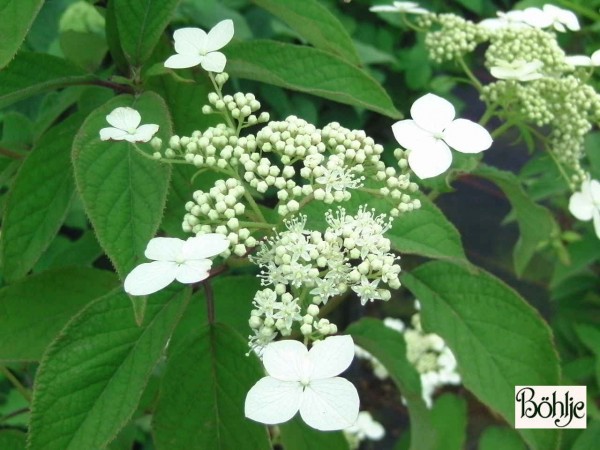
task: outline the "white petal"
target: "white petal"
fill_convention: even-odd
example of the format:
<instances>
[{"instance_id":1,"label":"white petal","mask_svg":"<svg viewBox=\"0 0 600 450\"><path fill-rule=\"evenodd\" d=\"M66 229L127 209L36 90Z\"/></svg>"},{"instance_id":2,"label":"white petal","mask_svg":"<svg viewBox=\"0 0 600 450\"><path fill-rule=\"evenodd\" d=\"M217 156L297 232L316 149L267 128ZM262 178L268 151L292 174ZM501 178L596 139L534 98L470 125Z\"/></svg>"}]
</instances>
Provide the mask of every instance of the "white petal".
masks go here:
<instances>
[{"instance_id":1,"label":"white petal","mask_svg":"<svg viewBox=\"0 0 600 450\"><path fill-rule=\"evenodd\" d=\"M182 28L175 31L173 36L174 40L174 46L176 53L184 55L198 55L205 54L205 50L207 35L204 31L198 28L186 27L188 28Z\"/></svg>"},{"instance_id":2,"label":"white petal","mask_svg":"<svg viewBox=\"0 0 600 450\"><path fill-rule=\"evenodd\" d=\"M159 129L159 125L153 124L145 124L138 127L135 132L132 136L133 142L149 142Z\"/></svg>"},{"instance_id":3,"label":"white petal","mask_svg":"<svg viewBox=\"0 0 600 450\"><path fill-rule=\"evenodd\" d=\"M120 129L111 127L107 127L100 130L100 137L102 141L111 140L124 140L129 134L128 132Z\"/></svg>"},{"instance_id":4,"label":"white petal","mask_svg":"<svg viewBox=\"0 0 600 450\"><path fill-rule=\"evenodd\" d=\"M451 123L455 116L455 110L452 104L443 98L433 94L426 94L414 102L411 108L411 117L414 119L418 126L433 133L440 133Z\"/></svg>"},{"instance_id":5,"label":"white petal","mask_svg":"<svg viewBox=\"0 0 600 450\"><path fill-rule=\"evenodd\" d=\"M597 237L600 239L600 209L596 208L595 208L593 212L593 223L595 232Z\"/></svg>"},{"instance_id":6,"label":"white petal","mask_svg":"<svg viewBox=\"0 0 600 450\"><path fill-rule=\"evenodd\" d=\"M572 194L569 201L569 210L573 216L575 216L578 220L587 221L591 220L593 216L594 209L595 209L590 197L581 192L577 192Z\"/></svg>"},{"instance_id":7,"label":"white petal","mask_svg":"<svg viewBox=\"0 0 600 450\"><path fill-rule=\"evenodd\" d=\"M141 264L133 269L127 276L124 282L124 290L129 294L138 296L151 294L160 290L167 286L174 281L178 266L174 263L165 261L153 261L155 262Z\"/></svg>"},{"instance_id":8,"label":"white petal","mask_svg":"<svg viewBox=\"0 0 600 450\"><path fill-rule=\"evenodd\" d=\"M182 249L182 254L185 260L204 259L216 256L228 249L230 245L229 240L223 235L216 233L208 233L200 236L188 238L185 242Z\"/></svg>"},{"instance_id":9,"label":"white petal","mask_svg":"<svg viewBox=\"0 0 600 450\"><path fill-rule=\"evenodd\" d=\"M444 140L450 147L463 153L478 153L487 149L492 145L493 139L487 130L479 124L466 119L455 119L444 132Z\"/></svg>"},{"instance_id":10,"label":"white petal","mask_svg":"<svg viewBox=\"0 0 600 450\"><path fill-rule=\"evenodd\" d=\"M164 66L168 68L179 69L184 68L188 68L196 66L200 64L203 58L201 55L181 54L177 54L171 56L165 61Z\"/></svg>"},{"instance_id":11,"label":"white petal","mask_svg":"<svg viewBox=\"0 0 600 450\"><path fill-rule=\"evenodd\" d=\"M338 375L347 369L350 365L354 357L354 342L350 336L331 336L316 344L312 347L308 354L309 359L313 362L313 370L311 380L317 379L330 378Z\"/></svg>"},{"instance_id":12,"label":"white petal","mask_svg":"<svg viewBox=\"0 0 600 450\"><path fill-rule=\"evenodd\" d=\"M600 182L596 180L590 180L587 189L588 192L592 202L596 204L596 206L600 206Z\"/></svg>"},{"instance_id":13,"label":"white petal","mask_svg":"<svg viewBox=\"0 0 600 450\"><path fill-rule=\"evenodd\" d=\"M263 364L268 374L273 377L283 381L300 381L304 375L307 361L308 350L305 345L295 340L283 340L268 344L263 353Z\"/></svg>"},{"instance_id":14,"label":"white petal","mask_svg":"<svg viewBox=\"0 0 600 450\"><path fill-rule=\"evenodd\" d=\"M213 52L220 49L226 45L230 42L234 35L234 25L232 20L228 19L222 21L218 23L209 31L207 41L206 48L206 52Z\"/></svg>"},{"instance_id":15,"label":"white petal","mask_svg":"<svg viewBox=\"0 0 600 450\"><path fill-rule=\"evenodd\" d=\"M185 241L177 238L158 237L150 240L148 243L144 254L149 259L161 261L175 261L181 253Z\"/></svg>"},{"instance_id":16,"label":"white petal","mask_svg":"<svg viewBox=\"0 0 600 450\"><path fill-rule=\"evenodd\" d=\"M271 377L265 377L260 380L251 388L246 397L245 404L245 416L256 421L267 424L276 424L285 422L289 420L295 415L299 408L301 402L302 392L302 387L300 383L296 382L289 382L277 380Z\"/></svg>"},{"instance_id":17,"label":"white petal","mask_svg":"<svg viewBox=\"0 0 600 450\"><path fill-rule=\"evenodd\" d=\"M554 21L552 15L538 8L533 7L529 7L522 11L520 16L520 20L526 23L532 27L542 29L551 26Z\"/></svg>"},{"instance_id":18,"label":"white petal","mask_svg":"<svg viewBox=\"0 0 600 450\"><path fill-rule=\"evenodd\" d=\"M106 117L107 122L111 125L116 128L129 131L133 130L137 128L141 121L141 117L138 111L132 108L128 107L118 107L109 114Z\"/></svg>"},{"instance_id":19,"label":"white petal","mask_svg":"<svg viewBox=\"0 0 600 450\"><path fill-rule=\"evenodd\" d=\"M488 18L490 19L485 19L478 23L479 26L490 31L493 31L508 27L509 22L506 20L499 19L495 18Z\"/></svg>"},{"instance_id":20,"label":"white petal","mask_svg":"<svg viewBox=\"0 0 600 450\"><path fill-rule=\"evenodd\" d=\"M190 284L199 282L205 279L210 275L209 271L212 265L212 261L208 260L195 260L191 261L187 261L179 266L176 275L176 280L184 284Z\"/></svg>"},{"instance_id":21,"label":"white petal","mask_svg":"<svg viewBox=\"0 0 600 450\"><path fill-rule=\"evenodd\" d=\"M411 150L408 156L408 162L411 169L419 178L424 179L434 177L443 173L450 167L452 160L452 155L448 146L442 140L436 140L429 145L417 149Z\"/></svg>"},{"instance_id":22,"label":"white petal","mask_svg":"<svg viewBox=\"0 0 600 450\"><path fill-rule=\"evenodd\" d=\"M395 13L400 11L394 6L390 5L389 5L378 5L368 8L372 12L382 12L386 13L388 12Z\"/></svg>"},{"instance_id":23,"label":"white petal","mask_svg":"<svg viewBox=\"0 0 600 450\"><path fill-rule=\"evenodd\" d=\"M596 50L591 56L592 64L595 66L600 66L600 50Z\"/></svg>"},{"instance_id":24,"label":"white petal","mask_svg":"<svg viewBox=\"0 0 600 450\"><path fill-rule=\"evenodd\" d=\"M309 426L322 431L339 430L346 428L354 424L358 416L360 402L357 391L353 384L343 378L338 377L334 378L312 381L305 389L300 406L300 413L303 419Z\"/></svg>"},{"instance_id":25,"label":"white petal","mask_svg":"<svg viewBox=\"0 0 600 450\"><path fill-rule=\"evenodd\" d=\"M410 119L408 120L404 120L397 122L392 125L392 129L394 136L399 144L406 149L412 149L421 145L422 145L423 141L431 140L433 136L430 132L419 127L415 121Z\"/></svg>"},{"instance_id":26,"label":"white petal","mask_svg":"<svg viewBox=\"0 0 600 450\"><path fill-rule=\"evenodd\" d=\"M573 55L569 56L565 56L565 62L570 65L572 66L579 67L587 67L592 66L592 59L589 57L585 55Z\"/></svg>"},{"instance_id":27,"label":"white petal","mask_svg":"<svg viewBox=\"0 0 600 450\"><path fill-rule=\"evenodd\" d=\"M202 59L200 64L204 70L216 73L220 73L224 70L226 63L226 58L224 54L220 52L210 52L204 57Z\"/></svg>"}]
</instances>

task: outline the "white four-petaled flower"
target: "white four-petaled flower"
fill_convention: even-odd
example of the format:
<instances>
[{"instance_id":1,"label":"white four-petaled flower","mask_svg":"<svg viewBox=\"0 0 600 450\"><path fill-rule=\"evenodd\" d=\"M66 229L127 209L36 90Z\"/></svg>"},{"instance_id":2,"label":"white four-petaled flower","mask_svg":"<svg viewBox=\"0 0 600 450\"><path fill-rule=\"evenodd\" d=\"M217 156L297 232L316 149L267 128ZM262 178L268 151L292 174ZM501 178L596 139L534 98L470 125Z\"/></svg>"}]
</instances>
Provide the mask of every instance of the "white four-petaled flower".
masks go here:
<instances>
[{"instance_id":1,"label":"white four-petaled flower","mask_svg":"<svg viewBox=\"0 0 600 450\"><path fill-rule=\"evenodd\" d=\"M588 179L582 182L581 191L571 195L569 202L569 210L576 218L582 221L588 221L593 220L595 232L598 238L600 238L600 181Z\"/></svg>"},{"instance_id":2,"label":"white four-petaled flower","mask_svg":"<svg viewBox=\"0 0 600 450\"><path fill-rule=\"evenodd\" d=\"M197 28L185 28L179 29L174 32L174 45L176 54L169 57L164 63L165 67L177 69L193 67L199 65L207 71L218 73L223 72L226 64L226 56L218 50L225 46L232 38L234 34L234 26L232 20L227 19L222 21L217 24L207 33L201 29Z\"/></svg>"},{"instance_id":3,"label":"white four-petaled flower","mask_svg":"<svg viewBox=\"0 0 600 450\"><path fill-rule=\"evenodd\" d=\"M308 351L305 345L295 340L284 340L269 344L263 352L263 362L268 375L257 382L248 392L245 403L245 416L253 420L267 424L278 424L288 421L299 411L302 418L309 426L323 431L344 429L354 424L358 416L359 400L356 388L347 379L336 376L348 368L354 358L354 344L351 336L331 336L316 344Z\"/></svg>"},{"instance_id":4,"label":"white four-petaled flower","mask_svg":"<svg viewBox=\"0 0 600 450\"><path fill-rule=\"evenodd\" d=\"M107 127L100 130L100 137L102 141L111 140L125 140L129 142L149 142L160 127L155 124L148 124L140 125L141 121L140 113L135 109L128 107L118 107L106 116L106 120L113 127Z\"/></svg>"},{"instance_id":5,"label":"white four-petaled flower","mask_svg":"<svg viewBox=\"0 0 600 450\"><path fill-rule=\"evenodd\" d=\"M444 172L451 166L452 158L450 147L462 153L478 153L489 148L492 143L492 137L483 127L476 123L466 119L455 119L455 110L452 104L441 97L431 94L427 94L414 102L411 108L411 114L412 120L403 120L395 123L392 128L395 137L399 144L410 151L408 157L408 163L413 172L422 179L436 176Z\"/></svg>"},{"instance_id":6,"label":"white four-petaled flower","mask_svg":"<svg viewBox=\"0 0 600 450\"><path fill-rule=\"evenodd\" d=\"M395 13L418 14L426 14L430 11L420 7L418 3L414 2L404 1L395 1L390 5L378 5L370 7L370 11L375 12L390 12Z\"/></svg>"},{"instance_id":7,"label":"white four-petaled flower","mask_svg":"<svg viewBox=\"0 0 600 450\"><path fill-rule=\"evenodd\" d=\"M497 65L490 68L490 71L493 76L498 79L513 80L525 82L526 81L530 81L542 78L544 76L539 71L543 66L542 61L536 60L527 62L526 60L518 59L511 62L505 61L497 61Z\"/></svg>"},{"instance_id":8,"label":"white four-petaled flower","mask_svg":"<svg viewBox=\"0 0 600 450\"><path fill-rule=\"evenodd\" d=\"M185 284L195 283L208 278L212 262L209 258L216 256L228 249L230 242L221 234L212 233L195 237L188 238L186 241L175 238L158 237L150 240L145 251L145 256L155 261L148 263L144 263L134 268L127 276L124 283L124 290L131 295L147 295L159 291L175 280Z\"/></svg>"},{"instance_id":9,"label":"white four-petaled flower","mask_svg":"<svg viewBox=\"0 0 600 450\"><path fill-rule=\"evenodd\" d=\"M544 13L550 19L552 27L557 31L562 32L566 32L568 28L571 31L580 31L580 25L577 17L572 11L554 6L550 4L545 4L542 9Z\"/></svg>"}]
</instances>

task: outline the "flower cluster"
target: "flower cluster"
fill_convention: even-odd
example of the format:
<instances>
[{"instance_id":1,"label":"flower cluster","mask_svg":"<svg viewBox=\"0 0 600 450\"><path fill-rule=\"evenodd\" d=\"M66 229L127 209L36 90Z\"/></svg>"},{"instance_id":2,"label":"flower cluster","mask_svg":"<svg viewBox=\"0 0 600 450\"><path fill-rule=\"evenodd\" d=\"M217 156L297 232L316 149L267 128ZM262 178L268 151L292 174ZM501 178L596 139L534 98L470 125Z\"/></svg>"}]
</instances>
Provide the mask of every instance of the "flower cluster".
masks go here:
<instances>
[{"instance_id":1,"label":"flower cluster","mask_svg":"<svg viewBox=\"0 0 600 450\"><path fill-rule=\"evenodd\" d=\"M343 432L350 446L350 448L355 450L359 448L361 442L365 440L378 441L382 439L385 435L385 429L380 423L373 419L372 415L367 411L360 411L357 419L354 425L344 429Z\"/></svg>"},{"instance_id":2,"label":"flower cluster","mask_svg":"<svg viewBox=\"0 0 600 450\"><path fill-rule=\"evenodd\" d=\"M430 409L433 403L433 395L438 388L445 385L453 385L460 384L461 378L457 371L457 363L452 352L440 336L432 333L423 333L420 322L420 313L412 315L411 323L412 327L406 327L401 320L392 318L384 318L384 324L390 328L404 335L407 351L406 358L415 368L420 375L423 400ZM381 379L388 378L389 374L379 360L362 348L355 346L355 353L358 358L366 360L372 365L375 376Z\"/></svg>"}]
</instances>

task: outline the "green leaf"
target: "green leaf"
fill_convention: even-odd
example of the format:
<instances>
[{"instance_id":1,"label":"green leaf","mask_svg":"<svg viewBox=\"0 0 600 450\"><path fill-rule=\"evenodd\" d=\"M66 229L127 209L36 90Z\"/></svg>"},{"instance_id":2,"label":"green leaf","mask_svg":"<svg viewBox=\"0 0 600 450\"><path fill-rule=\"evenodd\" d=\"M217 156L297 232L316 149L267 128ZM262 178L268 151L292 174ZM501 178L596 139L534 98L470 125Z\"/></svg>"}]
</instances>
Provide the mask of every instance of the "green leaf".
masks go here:
<instances>
[{"instance_id":1,"label":"green leaf","mask_svg":"<svg viewBox=\"0 0 600 450\"><path fill-rule=\"evenodd\" d=\"M467 405L465 399L456 395L446 393L435 400L431 413L431 418L434 428L439 436L439 450L461 450L465 448L467 427Z\"/></svg>"},{"instance_id":2,"label":"green leaf","mask_svg":"<svg viewBox=\"0 0 600 450\"><path fill-rule=\"evenodd\" d=\"M165 104L159 96L152 92L146 92L135 99L130 96L121 96L110 101L90 114L79 131L74 141L72 154L77 187L100 243L122 277L135 265L137 257L141 257L148 242L154 235L160 223L167 193L170 167L140 155L131 144L124 141L100 141L99 130L107 126L105 116L118 106L130 106L138 110L142 117L142 124L159 124L160 129L157 135L166 142L171 134L171 124ZM140 151L152 152L148 143L137 143Z\"/></svg>"},{"instance_id":3,"label":"green leaf","mask_svg":"<svg viewBox=\"0 0 600 450\"><path fill-rule=\"evenodd\" d=\"M406 346L403 335L385 326L382 321L370 318L364 318L348 327L346 332L352 336L356 344L373 355L384 365L406 402L410 415L411 450L424 450L443 449L442 443L436 429L433 426L432 417L421 396L421 386L419 374L406 358Z\"/></svg>"},{"instance_id":4,"label":"green leaf","mask_svg":"<svg viewBox=\"0 0 600 450\"><path fill-rule=\"evenodd\" d=\"M563 282L574 275L581 273L592 272L589 266L600 258L600 241L595 235L589 234L580 241L576 241L567 247L570 257L570 264L567 265L560 261L556 262L553 275L551 282L551 287L556 287Z\"/></svg>"},{"instance_id":5,"label":"green leaf","mask_svg":"<svg viewBox=\"0 0 600 450\"><path fill-rule=\"evenodd\" d=\"M178 4L180 0L139 0L135 1L125 0L113 0L118 30L123 50L131 65L140 67L151 55L170 19L173 11Z\"/></svg>"},{"instance_id":6,"label":"green leaf","mask_svg":"<svg viewBox=\"0 0 600 450\"><path fill-rule=\"evenodd\" d=\"M515 269L518 275L522 275L528 264L540 245L548 241L559 229L550 211L546 208L532 201L525 192L518 179L514 174L496 169L492 167L480 165L473 174L487 179L496 184L505 193L513 208L519 225L520 235L513 254Z\"/></svg>"},{"instance_id":7,"label":"green leaf","mask_svg":"<svg viewBox=\"0 0 600 450\"><path fill-rule=\"evenodd\" d=\"M45 0L0 0L0 11L3 18L0 22L0 36L3 36L0 40L0 69L7 65L17 52L37 14Z\"/></svg>"},{"instance_id":8,"label":"green leaf","mask_svg":"<svg viewBox=\"0 0 600 450\"><path fill-rule=\"evenodd\" d=\"M311 44L317 48L338 55L354 65L359 65L360 61L351 38L342 24L328 9L316 0L304 0L300 3L296 0L252 0L255 4L275 15L298 33Z\"/></svg>"},{"instance_id":9,"label":"green leaf","mask_svg":"<svg viewBox=\"0 0 600 450\"><path fill-rule=\"evenodd\" d=\"M585 324L580 324L575 326L575 329L578 336L585 345L588 348L592 351L595 356L595 370L596 382L600 384L600 331L597 327Z\"/></svg>"},{"instance_id":10,"label":"green leaf","mask_svg":"<svg viewBox=\"0 0 600 450\"><path fill-rule=\"evenodd\" d=\"M178 349L169 358L153 420L155 443L158 450L184 449L189 450L215 450L244 449L267 450L271 448L265 427L249 420L244 417L244 403L247 392L262 375L261 366L254 354L245 357L248 347L245 339L234 330L223 324L214 324L195 329Z\"/></svg>"},{"instance_id":11,"label":"green leaf","mask_svg":"<svg viewBox=\"0 0 600 450\"><path fill-rule=\"evenodd\" d=\"M255 40L247 42L230 43L224 50L227 56L227 72L233 76L254 80L322 97L327 99L368 109L393 118L401 118L401 113L396 109L387 93L370 75L335 55L310 47L265 40Z\"/></svg>"},{"instance_id":12,"label":"green leaf","mask_svg":"<svg viewBox=\"0 0 600 450\"><path fill-rule=\"evenodd\" d=\"M7 200L3 224L0 249L3 265L3 275L8 282L13 281L26 275L31 269L56 235L66 216L74 191L74 184L70 160L70 149L73 138L83 119L81 115L72 115L42 137L23 163L14 181Z\"/></svg>"},{"instance_id":13,"label":"green leaf","mask_svg":"<svg viewBox=\"0 0 600 450\"><path fill-rule=\"evenodd\" d=\"M10 65L0 72L0 109L20 100L45 91L59 88L78 83L88 82L94 78L87 74L81 69L61 58L42 53L20 52L10 64Z\"/></svg>"},{"instance_id":14,"label":"green leaf","mask_svg":"<svg viewBox=\"0 0 600 450\"><path fill-rule=\"evenodd\" d=\"M189 289L170 289L149 297L145 323L139 327L134 321L128 296L121 292L97 299L70 321L44 355L35 381L29 441L29 450L75 450L103 448L113 439L135 411L153 369L163 352L189 298Z\"/></svg>"},{"instance_id":15,"label":"green leaf","mask_svg":"<svg viewBox=\"0 0 600 450\"><path fill-rule=\"evenodd\" d=\"M558 357L553 345L550 329L537 312L509 287L483 270L470 270L445 262L434 261L423 265L402 277L403 284L420 300L422 307L421 316L424 329L442 336L455 355L464 385L476 395L480 400L499 413L510 423L514 424L514 385L556 385L560 383ZM549 450L557 448L558 438L557 430L543 430L521 429L520 433L533 449Z\"/></svg>"},{"instance_id":16,"label":"green leaf","mask_svg":"<svg viewBox=\"0 0 600 450\"><path fill-rule=\"evenodd\" d=\"M71 317L93 300L104 295L117 285L117 279L112 272L83 268L70 268L68 269L52 270L28 277L21 281L0 289L0 361L39 361L46 348Z\"/></svg>"},{"instance_id":17,"label":"green leaf","mask_svg":"<svg viewBox=\"0 0 600 450\"><path fill-rule=\"evenodd\" d=\"M0 448L3 450L24 450L26 442L26 433L16 430L4 429L6 430L0 430Z\"/></svg>"},{"instance_id":18,"label":"green leaf","mask_svg":"<svg viewBox=\"0 0 600 450\"><path fill-rule=\"evenodd\" d=\"M321 432L312 428L307 425L297 416L295 418L279 426L281 440L284 450L297 450L316 449L339 450L349 450L348 442L342 432Z\"/></svg>"},{"instance_id":19,"label":"green leaf","mask_svg":"<svg viewBox=\"0 0 600 450\"><path fill-rule=\"evenodd\" d=\"M493 426L485 429L479 440L478 450L525 450L525 445L515 430L504 427Z\"/></svg>"},{"instance_id":20,"label":"green leaf","mask_svg":"<svg viewBox=\"0 0 600 450\"><path fill-rule=\"evenodd\" d=\"M588 428L582 432L575 442L571 450L588 450L596 448L600 439L600 421L596 419L592 421L588 424Z\"/></svg>"},{"instance_id":21,"label":"green leaf","mask_svg":"<svg viewBox=\"0 0 600 450\"><path fill-rule=\"evenodd\" d=\"M85 70L91 72L95 70L99 67L107 52L108 48L105 38L97 33L68 30L61 33L60 38L60 46L66 58Z\"/></svg>"}]
</instances>

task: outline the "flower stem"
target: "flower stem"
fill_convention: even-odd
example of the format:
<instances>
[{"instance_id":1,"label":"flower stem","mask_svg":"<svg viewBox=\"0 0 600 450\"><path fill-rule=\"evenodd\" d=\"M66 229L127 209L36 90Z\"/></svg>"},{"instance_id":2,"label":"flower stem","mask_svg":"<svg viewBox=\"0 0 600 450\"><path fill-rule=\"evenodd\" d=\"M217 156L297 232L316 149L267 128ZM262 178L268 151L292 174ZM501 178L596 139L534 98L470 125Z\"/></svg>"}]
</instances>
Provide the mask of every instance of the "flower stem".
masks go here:
<instances>
[{"instance_id":1,"label":"flower stem","mask_svg":"<svg viewBox=\"0 0 600 450\"><path fill-rule=\"evenodd\" d=\"M23 397L28 403L31 403L31 395L29 391L18 379L7 367L0 365L0 371L6 378L17 390Z\"/></svg>"},{"instance_id":2,"label":"flower stem","mask_svg":"<svg viewBox=\"0 0 600 450\"><path fill-rule=\"evenodd\" d=\"M458 60L459 64L476 89L481 93L483 89L482 85L469 68L462 57L459 57Z\"/></svg>"},{"instance_id":3,"label":"flower stem","mask_svg":"<svg viewBox=\"0 0 600 450\"><path fill-rule=\"evenodd\" d=\"M202 282L204 288L206 300L207 308L207 316L209 324L214 324L215 320L215 316L214 297L212 287L209 280L207 279Z\"/></svg>"},{"instance_id":4,"label":"flower stem","mask_svg":"<svg viewBox=\"0 0 600 450\"><path fill-rule=\"evenodd\" d=\"M214 75L212 72L208 72L209 77L217 94L222 101L223 97L221 89L216 82ZM234 124L232 119L227 111L227 109L225 109L224 116L228 126L233 130L237 130L237 128ZM239 132L238 130L238 134L239 136Z\"/></svg>"}]
</instances>

